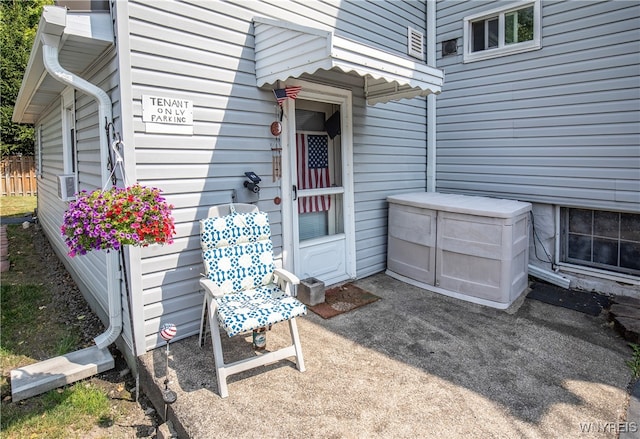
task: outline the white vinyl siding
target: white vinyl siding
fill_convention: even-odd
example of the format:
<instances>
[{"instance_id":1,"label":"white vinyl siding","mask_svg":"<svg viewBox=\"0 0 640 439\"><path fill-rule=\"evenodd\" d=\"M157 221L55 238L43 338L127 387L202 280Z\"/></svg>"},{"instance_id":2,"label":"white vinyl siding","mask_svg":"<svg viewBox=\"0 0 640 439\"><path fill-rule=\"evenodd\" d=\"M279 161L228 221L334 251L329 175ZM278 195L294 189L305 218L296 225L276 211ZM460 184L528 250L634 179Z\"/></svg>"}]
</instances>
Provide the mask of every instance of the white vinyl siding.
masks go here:
<instances>
[{"instance_id":1,"label":"white vinyl siding","mask_svg":"<svg viewBox=\"0 0 640 439\"><path fill-rule=\"evenodd\" d=\"M407 26L424 32L425 3L409 1L389 2L344 1L340 2L157 2L129 1L127 5L130 34L118 36L127 39L130 49L133 114L132 124L136 177L140 183L160 187L174 206L177 235L173 245L141 248L141 288L144 325L145 349L152 349L162 342L157 334L161 323L171 322L177 325L181 337L198 332L201 301L198 282L202 269L198 219L205 217L208 206L230 202L233 190L243 190L244 172L253 171L262 177L259 208L269 213L277 259L282 255L282 228L280 208L271 201L281 193L280 182L273 182L270 125L276 118L276 106L272 91L255 87L252 19L258 16L290 21L302 25L335 31L339 35L403 56L407 56ZM367 107L363 98L363 78L342 73L318 72L315 78L352 89L354 94L354 155L357 276L361 277L384 270L386 253L386 196L404 191L423 190L426 171L426 107L424 98ZM176 97L193 101L194 113L193 136L147 134L141 118L141 97L150 93L164 97Z\"/></svg>"},{"instance_id":2,"label":"white vinyl siding","mask_svg":"<svg viewBox=\"0 0 640 439\"><path fill-rule=\"evenodd\" d=\"M485 195L577 207L636 212L640 209L640 148L640 89L638 85L640 4L635 2L542 2L542 49L463 65L461 56L438 57L438 67L446 70L446 85L437 101L437 187L439 191ZM462 18L509 2L476 2L453 3L438 2L438 41L463 37Z\"/></svg>"}]
</instances>

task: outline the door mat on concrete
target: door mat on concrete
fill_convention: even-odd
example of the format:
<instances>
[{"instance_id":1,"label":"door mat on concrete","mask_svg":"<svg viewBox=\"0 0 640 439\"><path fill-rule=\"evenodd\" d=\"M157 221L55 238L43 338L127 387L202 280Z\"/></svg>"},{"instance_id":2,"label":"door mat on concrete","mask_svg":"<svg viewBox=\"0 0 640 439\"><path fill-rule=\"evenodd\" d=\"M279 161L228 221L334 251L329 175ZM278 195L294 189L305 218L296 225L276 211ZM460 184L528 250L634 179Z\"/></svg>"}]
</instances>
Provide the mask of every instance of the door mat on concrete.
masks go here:
<instances>
[{"instance_id":1,"label":"door mat on concrete","mask_svg":"<svg viewBox=\"0 0 640 439\"><path fill-rule=\"evenodd\" d=\"M325 291L325 302L312 306L307 307L312 311L326 320L335 316L352 310L381 299L379 297L350 283L342 285L332 288Z\"/></svg>"},{"instance_id":2,"label":"door mat on concrete","mask_svg":"<svg viewBox=\"0 0 640 439\"><path fill-rule=\"evenodd\" d=\"M539 282L534 282L528 295L527 298L541 301L552 305L559 306L577 311L594 316L598 316L602 310L608 308L610 305L608 297L599 294L566 289L550 284Z\"/></svg>"}]
</instances>

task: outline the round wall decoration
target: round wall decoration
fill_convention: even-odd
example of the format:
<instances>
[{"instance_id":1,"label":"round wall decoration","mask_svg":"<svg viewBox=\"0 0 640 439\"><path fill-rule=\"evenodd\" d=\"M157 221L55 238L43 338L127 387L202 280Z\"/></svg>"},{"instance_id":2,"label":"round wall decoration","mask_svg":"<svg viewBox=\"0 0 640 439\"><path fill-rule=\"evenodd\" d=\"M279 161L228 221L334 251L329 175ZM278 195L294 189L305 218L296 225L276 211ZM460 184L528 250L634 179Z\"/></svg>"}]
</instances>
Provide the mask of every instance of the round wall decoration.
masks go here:
<instances>
[{"instance_id":1,"label":"round wall decoration","mask_svg":"<svg viewBox=\"0 0 640 439\"><path fill-rule=\"evenodd\" d=\"M271 134L275 136L279 136L281 134L282 130L282 124L278 121L276 121L272 123L270 127Z\"/></svg>"}]
</instances>

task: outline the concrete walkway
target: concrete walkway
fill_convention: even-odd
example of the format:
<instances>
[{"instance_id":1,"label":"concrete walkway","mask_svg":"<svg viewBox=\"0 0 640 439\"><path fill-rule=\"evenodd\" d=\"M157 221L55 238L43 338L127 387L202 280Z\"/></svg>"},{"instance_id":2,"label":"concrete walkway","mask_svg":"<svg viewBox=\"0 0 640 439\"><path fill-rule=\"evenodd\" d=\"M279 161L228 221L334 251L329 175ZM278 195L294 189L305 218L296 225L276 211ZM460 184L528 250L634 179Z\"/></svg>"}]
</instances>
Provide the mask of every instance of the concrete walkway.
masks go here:
<instances>
[{"instance_id":1,"label":"concrete walkway","mask_svg":"<svg viewBox=\"0 0 640 439\"><path fill-rule=\"evenodd\" d=\"M435 294L380 274L355 282L383 299L327 321L311 313L298 321L307 370L300 374L290 360L230 377L228 399L218 397L210 340L201 350L195 336L172 343L169 371L170 388L178 393L177 401L169 408L169 416L181 438L281 438L392 438L413 437L436 438L535 438L616 437L627 416L631 372L624 362L632 357L627 343L613 330L605 315L595 317L526 298L517 310L501 311ZM157 349L141 357L141 384L158 408L162 406L161 392L166 374L164 349ZM224 339L226 360L251 351L251 337ZM268 348L283 344L288 334L284 325L277 325L268 335Z\"/></svg>"}]
</instances>

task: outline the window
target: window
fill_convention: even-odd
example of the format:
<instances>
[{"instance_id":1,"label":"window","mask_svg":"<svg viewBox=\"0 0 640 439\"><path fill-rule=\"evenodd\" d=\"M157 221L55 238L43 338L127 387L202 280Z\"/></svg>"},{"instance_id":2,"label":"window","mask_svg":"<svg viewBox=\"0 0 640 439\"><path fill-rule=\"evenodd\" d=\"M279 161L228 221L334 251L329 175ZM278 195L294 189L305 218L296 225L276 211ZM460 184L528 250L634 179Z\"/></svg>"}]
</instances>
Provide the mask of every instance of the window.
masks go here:
<instances>
[{"instance_id":1,"label":"window","mask_svg":"<svg viewBox=\"0 0 640 439\"><path fill-rule=\"evenodd\" d=\"M341 148L339 135L331 139L327 133L326 122L336 110L331 104L315 102L297 99L295 113L296 121L296 141L298 205L298 226L299 240L304 241L344 233L344 215L341 207L344 201L342 194L304 195L305 190L321 189L326 190L342 185L341 164ZM299 136L305 136L305 140L298 141ZM313 137L316 141L312 142Z\"/></svg>"},{"instance_id":2,"label":"window","mask_svg":"<svg viewBox=\"0 0 640 439\"><path fill-rule=\"evenodd\" d=\"M75 89L69 88L62 93L62 136L63 164L64 174L69 177L73 175L74 187L74 192L77 192L77 181L78 165L75 119Z\"/></svg>"},{"instance_id":3,"label":"window","mask_svg":"<svg viewBox=\"0 0 640 439\"><path fill-rule=\"evenodd\" d=\"M464 61L469 62L533 50L539 49L541 45L541 11L540 0L531 2L512 4L507 7L493 10L464 18Z\"/></svg>"},{"instance_id":4,"label":"window","mask_svg":"<svg viewBox=\"0 0 640 439\"><path fill-rule=\"evenodd\" d=\"M36 137L35 142L35 172L37 178L42 178L42 126L38 125L35 132Z\"/></svg>"},{"instance_id":5,"label":"window","mask_svg":"<svg viewBox=\"0 0 640 439\"><path fill-rule=\"evenodd\" d=\"M586 266L633 275L640 275L640 214L581 209L569 208L562 208L561 213L561 227L562 239L561 256L563 262Z\"/></svg>"}]
</instances>

